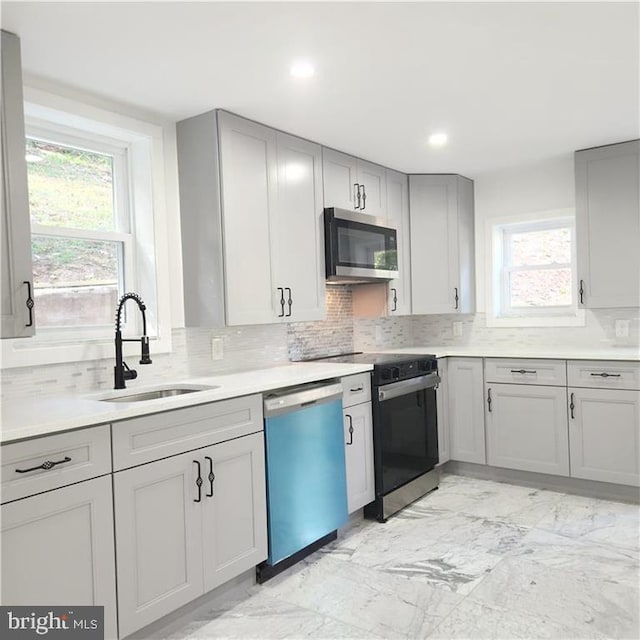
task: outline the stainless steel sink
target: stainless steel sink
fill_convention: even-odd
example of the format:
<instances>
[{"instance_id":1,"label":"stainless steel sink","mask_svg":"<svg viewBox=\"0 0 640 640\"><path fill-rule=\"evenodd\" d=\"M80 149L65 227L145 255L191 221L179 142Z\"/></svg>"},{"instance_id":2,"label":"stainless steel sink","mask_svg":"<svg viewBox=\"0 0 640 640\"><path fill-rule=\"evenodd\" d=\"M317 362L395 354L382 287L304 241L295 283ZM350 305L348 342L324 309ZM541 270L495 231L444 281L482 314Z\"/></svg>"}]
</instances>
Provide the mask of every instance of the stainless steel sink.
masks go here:
<instances>
[{"instance_id":1,"label":"stainless steel sink","mask_svg":"<svg viewBox=\"0 0 640 640\"><path fill-rule=\"evenodd\" d=\"M105 402L118 402L125 403L145 401L156 399L168 398L201 391L214 389L218 388L218 385L194 388L184 387L176 387L160 389L143 392L115 396L101 399Z\"/></svg>"}]
</instances>

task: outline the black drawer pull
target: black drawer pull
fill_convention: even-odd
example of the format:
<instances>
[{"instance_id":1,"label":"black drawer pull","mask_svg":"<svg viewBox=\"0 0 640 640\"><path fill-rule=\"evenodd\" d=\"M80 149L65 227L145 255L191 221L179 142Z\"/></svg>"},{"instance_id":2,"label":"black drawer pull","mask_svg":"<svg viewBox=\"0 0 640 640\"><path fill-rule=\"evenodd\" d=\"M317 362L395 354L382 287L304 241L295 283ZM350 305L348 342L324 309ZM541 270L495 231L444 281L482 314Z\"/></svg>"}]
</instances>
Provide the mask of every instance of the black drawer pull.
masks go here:
<instances>
[{"instance_id":1,"label":"black drawer pull","mask_svg":"<svg viewBox=\"0 0 640 640\"><path fill-rule=\"evenodd\" d=\"M606 378L610 377L614 377L617 378L621 377L621 374L610 374L606 372L601 372L603 373L592 373L589 375L593 376Z\"/></svg>"},{"instance_id":2,"label":"black drawer pull","mask_svg":"<svg viewBox=\"0 0 640 640\"><path fill-rule=\"evenodd\" d=\"M350 388L350 392L354 393L363 391L363 387L364 388L362 385L354 388Z\"/></svg>"},{"instance_id":3,"label":"black drawer pull","mask_svg":"<svg viewBox=\"0 0 640 640\"><path fill-rule=\"evenodd\" d=\"M25 327L29 327L33 326L33 313L34 301L32 297L31 282L29 281L25 281L22 283L27 285L27 298L25 303L29 313L29 322L25 324Z\"/></svg>"},{"instance_id":4,"label":"black drawer pull","mask_svg":"<svg viewBox=\"0 0 640 640\"><path fill-rule=\"evenodd\" d=\"M570 406L569 404L570 411L570 415L571 419L575 419L574 411L575 409L574 397L574 393L570 393Z\"/></svg>"},{"instance_id":5,"label":"black drawer pull","mask_svg":"<svg viewBox=\"0 0 640 640\"><path fill-rule=\"evenodd\" d=\"M348 414L344 414L349 420L349 426L348 430L349 434L349 441L345 443L347 444L345 445L352 445L353 443L353 432L354 432L352 416Z\"/></svg>"},{"instance_id":6,"label":"black drawer pull","mask_svg":"<svg viewBox=\"0 0 640 640\"><path fill-rule=\"evenodd\" d=\"M66 463L71 461L71 459L68 455L63 460L55 461L46 461L40 465L27 469L16 469L15 471L18 473L25 473L37 470L49 470L58 465Z\"/></svg>"},{"instance_id":7,"label":"black drawer pull","mask_svg":"<svg viewBox=\"0 0 640 640\"><path fill-rule=\"evenodd\" d=\"M198 475L196 481L196 485L198 489L198 498L193 500L193 501L197 503L201 502L201 493L203 481L201 475L201 464L197 459L192 461L197 465Z\"/></svg>"},{"instance_id":8,"label":"black drawer pull","mask_svg":"<svg viewBox=\"0 0 640 640\"><path fill-rule=\"evenodd\" d=\"M213 461L211 457L205 455L205 459L209 462L209 472L207 478L210 484L210 494L208 491L206 494L207 497L213 497L213 489L215 477L213 470Z\"/></svg>"},{"instance_id":9,"label":"black drawer pull","mask_svg":"<svg viewBox=\"0 0 640 640\"><path fill-rule=\"evenodd\" d=\"M526 370L524 369L514 370L512 368L511 373L526 374L535 374L538 372L535 370Z\"/></svg>"}]
</instances>

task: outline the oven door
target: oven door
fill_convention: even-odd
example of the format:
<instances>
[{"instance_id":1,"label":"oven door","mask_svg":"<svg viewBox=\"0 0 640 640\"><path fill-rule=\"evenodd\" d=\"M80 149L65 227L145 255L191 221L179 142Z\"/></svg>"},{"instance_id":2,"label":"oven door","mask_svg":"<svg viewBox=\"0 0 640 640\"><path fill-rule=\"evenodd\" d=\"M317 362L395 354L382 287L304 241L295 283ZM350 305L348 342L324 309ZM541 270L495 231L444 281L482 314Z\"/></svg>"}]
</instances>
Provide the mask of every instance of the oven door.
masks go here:
<instances>
[{"instance_id":1,"label":"oven door","mask_svg":"<svg viewBox=\"0 0 640 640\"><path fill-rule=\"evenodd\" d=\"M325 210L325 241L326 275L329 282L390 280L398 277L397 235L395 229L387 226L385 222L369 215L330 208Z\"/></svg>"},{"instance_id":2,"label":"oven door","mask_svg":"<svg viewBox=\"0 0 640 640\"><path fill-rule=\"evenodd\" d=\"M438 461L436 394L435 390L440 378L435 372L423 376L378 387L374 405L374 443L376 462L376 494L385 495L434 468Z\"/></svg>"}]
</instances>

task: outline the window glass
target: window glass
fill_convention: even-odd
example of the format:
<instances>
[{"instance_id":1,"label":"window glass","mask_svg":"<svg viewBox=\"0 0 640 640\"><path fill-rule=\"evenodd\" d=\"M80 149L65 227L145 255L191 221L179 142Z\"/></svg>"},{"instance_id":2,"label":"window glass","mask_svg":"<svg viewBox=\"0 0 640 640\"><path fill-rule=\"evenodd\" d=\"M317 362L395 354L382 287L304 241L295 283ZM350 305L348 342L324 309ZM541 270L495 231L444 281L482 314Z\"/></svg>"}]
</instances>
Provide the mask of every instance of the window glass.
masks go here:
<instances>
[{"instance_id":1,"label":"window glass","mask_svg":"<svg viewBox=\"0 0 640 640\"><path fill-rule=\"evenodd\" d=\"M27 142L27 158L29 189L29 203L32 220L43 225L107 231L115 229L114 184L113 158L111 156L30 138Z\"/></svg>"},{"instance_id":2,"label":"window glass","mask_svg":"<svg viewBox=\"0 0 640 640\"><path fill-rule=\"evenodd\" d=\"M561 268L559 269L526 270L511 272L509 285L510 304L511 308L555 307L571 305L572 301L571 290L571 268Z\"/></svg>"},{"instance_id":3,"label":"window glass","mask_svg":"<svg viewBox=\"0 0 640 640\"><path fill-rule=\"evenodd\" d=\"M553 263L571 263L571 233L570 228L561 228L522 232L510 234L511 250L511 266L522 266L543 265Z\"/></svg>"}]
</instances>

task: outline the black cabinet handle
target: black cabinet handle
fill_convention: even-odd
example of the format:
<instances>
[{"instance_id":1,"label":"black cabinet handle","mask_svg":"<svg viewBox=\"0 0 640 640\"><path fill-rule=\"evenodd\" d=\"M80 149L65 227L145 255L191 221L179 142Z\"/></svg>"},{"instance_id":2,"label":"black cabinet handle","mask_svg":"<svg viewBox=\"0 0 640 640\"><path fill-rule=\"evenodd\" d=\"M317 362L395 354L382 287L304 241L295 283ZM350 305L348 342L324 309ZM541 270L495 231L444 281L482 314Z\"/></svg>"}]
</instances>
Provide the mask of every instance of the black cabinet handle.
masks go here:
<instances>
[{"instance_id":1,"label":"black cabinet handle","mask_svg":"<svg viewBox=\"0 0 640 640\"><path fill-rule=\"evenodd\" d=\"M27 327L33 326L33 313L34 301L32 297L31 281L25 281L22 283L27 285L27 298L25 303L29 313L29 322L24 325Z\"/></svg>"},{"instance_id":2,"label":"black cabinet handle","mask_svg":"<svg viewBox=\"0 0 640 640\"><path fill-rule=\"evenodd\" d=\"M584 286L584 282L581 278L580 282L579 291L580 300L580 304L584 304L584 292L585 294Z\"/></svg>"},{"instance_id":3,"label":"black cabinet handle","mask_svg":"<svg viewBox=\"0 0 640 640\"><path fill-rule=\"evenodd\" d=\"M513 369L509 371L512 373L525 374L536 374L537 372L537 370L526 370L524 369L514 370Z\"/></svg>"},{"instance_id":4,"label":"black cabinet handle","mask_svg":"<svg viewBox=\"0 0 640 640\"><path fill-rule=\"evenodd\" d=\"M352 416L348 414L344 414L349 420L349 426L348 430L349 434L349 441L345 443L347 444L345 445L352 445L353 443L353 432L354 432Z\"/></svg>"},{"instance_id":5,"label":"black cabinet handle","mask_svg":"<svg viewBox=\"0 0 640 640\"><path fill-rule=\"evenodd\" d=\"M284 310L285 306L284 289L281 287L277 287L277 290L281 293L280 297L281 313L277 316L280 317L284 317L285 313Z\"/></svg>"},{"instance_id":6,"label":"black cabinet handle","mask_svg":"<svg viewBox=\"0 0 640 640\"><path fill-rule=\"evenodd\" d=\"M354 209L355 209L359 210L361 206L361 201L360 186L358 183L354 183Z\"/></svg>"},{"instance_id":7,"label":"black cabinet handle","mask_svg":"<svg viewBox=\"0 0 640 640\"><path fill-rule=\"evenodd\" d=\"M193 501L197 503L201 502L201 492L203 481L201 475L201 466L199 460L192 460L197 465L198 475L196 481L196 485L198 489L198 498L193 500Z\"/></svg>"},{"instance_id":8,"label":"black cabinet handle","mask_svg":"<svg viewBox=\"0 0 640 640\"><path fill-rule=\"evenodd\" d=\"M488 409L489 412L492 412L492 405L491 388L489 388L488 391L487 399Z\"/></svg>"},{"instance_id":9,"label":"black cabinet handle","mask_svg":"<svg viewBox=\"0 0 640 640\"><path fill-rule=\"evenodd\" d=\"M213 461L211 457L205 455L205 460L209 461L209 472L207 478L210 484L210 494L208 491L206 494L207 497L213 497L213 486L215 478L215 475L213 471Z\"/></svg>"},{"instance_id":10,"label":"black cabinet handle","mask_svg":"<svg viewBox=\"0 0 640 640\"><path fill-rule=\"evenodd\" d=\"M354 393L363 391L363 387L364 388L361 384L360 386L354 388L350 388L350 392Z\"/></svg>"},{"instance_id":11,"label":"black cabinet handle","mask_svg":"<svg viewBox=\"0 0 640 640\"><path fill-rule=\"evenodd\" d=\"M393 291L393 296L392 301L393 299L393 305L392 312L397 311L397 292L396 288L391 288L392 293Z\"/></svg>"},{"instance_id":12,"label":"black cabinet handle","mask_svg":"<svg viewBox=\"0 0 640 640\"><path fill-rule=\"evenodd\" d=\"M365 185L361 183L360 187L362 187L362 205L361 210L363 210L364 211L366 207L366 198L367 198L366 194Z\"/></svg>"},{"instance_id":13,"label":"black cabinet handle","mask_svg":"<svg viewBox=\"0 0 640 640\"><path fill-rule=\"evenodd\" d=\"M459 301L458 288L456 287L454 287L455 297L454 296L455 303L455 307L453 307L457 310L459 307Z\"/></svg>"},{"instance_id":14,"label":"black cabinet handle","mask_svg":"<svg viewBox=\"0 0 640 640\"><path fill-rule=\"evenodd\" d=\"M287 287L285 287L285 291L289 292L288 293L288 298L287 302L289 307L288 312L285 317L290 317L292 314L292 305L293 301L292 297L291 288Z\"/></svg>"},{"instance_id":15,"label":"black cabinet handle","mask_svg":"<svg viewBox=\"0 0 640 640\"><path fill-rule=\"evenodd\" d=\"M574 400L574 393L570 393L570 406L569 404L570 411L570 415L571 419L575 419L574 411L575 407Z\"/></svg>"},{"instance_id":16,"label":"black cabinet handle","mask_svg":"<svg viewBox=\"0 0 640 640\"><path fill-rule=\"evenodd\" d=\"M49 470L58 465L66 463L71 461L71 459L68 455L62 460L56 461L52 461L48 460L41 464L41 465L26 469L14 469L18 473L25 473L37 470Z\"/></svg>"},{"instance_id":17,"label":"black cabinet handle","mask_svg":"<svg viewBox=\"0 0 640 640\"><path fill-rule=\"evenodd\" d=\"M603 373L592 373L589 375L594 376L601 377L605 378L612 377L618 378L621 377L621 374L610 374L606 372L601 372Z\"/></svg>"}]
</instances>

